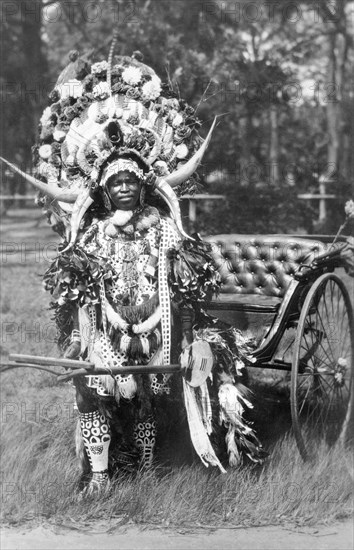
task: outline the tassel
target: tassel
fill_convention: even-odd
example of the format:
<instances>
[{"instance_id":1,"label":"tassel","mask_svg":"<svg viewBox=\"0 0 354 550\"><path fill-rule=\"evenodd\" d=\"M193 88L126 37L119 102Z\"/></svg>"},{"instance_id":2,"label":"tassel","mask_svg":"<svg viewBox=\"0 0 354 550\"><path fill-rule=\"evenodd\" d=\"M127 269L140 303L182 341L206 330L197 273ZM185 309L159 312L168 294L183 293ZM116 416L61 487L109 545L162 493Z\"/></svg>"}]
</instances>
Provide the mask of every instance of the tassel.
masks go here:
<instances>
[{"instance_id":1,"label":"tassel","mask_svg":"<svg viewBox=\"0 0 354 550\"><path fill-rule=\"evenodd\" d=\"M150 344L149 339L145 336L141 336L140 339L142 348L142 352L145 357L148 357L150 354Z\"/></svg>"},{"instance_id":2,"label":"tassel","mask_svg":"<svg viewBox=\"0 0 354 550\"><path fill-rule=\"evenodd\" d=\"M110 339L113 349L118 352L121 351L121 344L122 336L123 336L121 332L113 332L113 334L110 333Z\"/></svg>"},{"instance_id":3,"label":"tassel","mask_svg":"<svg viewBox=\"0 0 354 550\"><path fill-rule=\"evenodd\" d=\"M161 345L162 341L161 333L159 329L156 329L155 328L154 333L156 337L156 345L159 346Z\"/></svg>"},{"instance_id":4,"label":"tassel","mask_svg":"<svg viewBox=\"0 0 354 550\"><path fill-rule=\"evenodd\" d=\"M137 384L135 380L133 375L123 376L118 375L118 387L120 395L125 399L129 400L133 398L135 395L137 391Z\"/></svg>"},{"instance_id":5,"label":"tassel","mask_svg":"<svg viewBox=\"0 0 354 550\"><path fill-rule=\"evenodd\" d=\"M129 349L130 349L131 337L126 334L123 334L121 338L120 347L120 351L123 353L128 353Z\"/></svg>"},{"instance_id":6,"label":"tassel","mask_svg":"<svg viewBox=\"0 0 354 550\"><path fill-rule=\"evenodd\" d=\"M148 338L150 351L149 352L149 356L152 352L153 354L157 349L159 345L158 343L158 339L155 331L148 336Z\"/></svg>"},{"instance_id":7,"label":"tassel","mask_svg":"<svg viewBox=\"0 0 354 550\"><path fill-rule=\"evenodd\" d=\"M139 337L135 335L130 338L130 344L128 352L132 359L137 360L141 360L143 355L143 349L141 341Z\"/></svg>"}]
</instances>

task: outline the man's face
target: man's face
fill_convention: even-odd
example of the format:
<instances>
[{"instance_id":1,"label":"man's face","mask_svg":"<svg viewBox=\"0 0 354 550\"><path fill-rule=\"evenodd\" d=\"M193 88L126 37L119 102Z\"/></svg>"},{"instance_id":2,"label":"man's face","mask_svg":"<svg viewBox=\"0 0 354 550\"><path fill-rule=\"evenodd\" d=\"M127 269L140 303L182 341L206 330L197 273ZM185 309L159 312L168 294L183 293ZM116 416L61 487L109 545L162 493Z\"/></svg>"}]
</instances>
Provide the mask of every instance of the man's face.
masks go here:
<instances>
[{"instance_id":1,"label":"man's face","mask_svg":"<svg viewBox=\"0 0 354 550\"><path fill-rule=\"evenodd\" d=\"M141 181L136 174L128 171L122 171L110 178L107 184L107 191L114 206L119 210L133 210L139 202L141 187Z\"/></svg>"}]
</instances>

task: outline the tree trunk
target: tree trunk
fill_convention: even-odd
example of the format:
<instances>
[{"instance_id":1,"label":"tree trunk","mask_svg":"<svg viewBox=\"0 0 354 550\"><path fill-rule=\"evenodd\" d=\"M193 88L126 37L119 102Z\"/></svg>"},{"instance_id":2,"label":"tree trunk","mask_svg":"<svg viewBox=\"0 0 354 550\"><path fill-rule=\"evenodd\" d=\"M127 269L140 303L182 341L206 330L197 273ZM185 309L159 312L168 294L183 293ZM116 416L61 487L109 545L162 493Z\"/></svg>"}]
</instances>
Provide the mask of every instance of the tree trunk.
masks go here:
<instances>
[{"instance_id":1,"label":"tree trunk","mask_svg":"<svg viewBox=\"0 0 354 550\"><path fill-rule=\"evenodd\" d=\"M26 132L26 149L23 153L23 161L27 164L31 164L31 147L36 140L37 129L41 113L48 100L48 70L47 61L42 50L42 40L41 36L42 26L42 19L41 2L35 1L32 6L21 19L21 33L22 49L24 57L24 61L22 77L24 107L26 111L24 114L24 126L23 131Z\"/></svg>"},{"instance_id":2,"label":"tree trunk","mask_svg":"<svg viewBox=\"0 0 354 550\"><path fill-rule=\"evenodd\" d=\"M327 165L323 171L320 180L320 193L329 192L328 184L333 184L342 172L344 136L344 119L342 106L343 86L345 80L349 41L345 9L347 0L337 0L334 5L332 1L319 4L327 33L328 67L327 76L328 80L325 84L323 92L323 98L326 104L326 111L328 142L327 149ZM328 216L326 200L321 198L319 212L319 221L325 220Z\"/></svg>"},{"instance_id":3,"label":"tree trunk","mask_svg":"<svg viewBox=\"0 0 354 550\"><path fill-rule=\"evenodd\" d=\"M252 168L251 164L253 160L251 150L253 128L252 117L252 112L250 107L246 104L245 109L245 116L239 120L239 128L241 145L240 177L240 184L246 186L252 184Z\"/></svg>"},{"instance_id":4,"label":"tree trunk","mask_svg":"<svg viewBox=\"0 0 354 550\"><path fill-rule=\"evenodd\" d=\"M278 117L277 106L271 103L269 112L270 120L270 133L269 156L270 167L269 172L269 181L271 185L278 185L279 181L279 142L278 121Z\"/></svg>"},{"instance_id":5,"label":"tree trunk","mask_svg":"<svg viewBox=\"0 0 354 550\"><path fill-rule=\"evenodd\" d=\"M348 51L348 37L346 25L346 16L344 11L346 2L342 0L336 1L336 9L331 18L330 5L325 14L325 24L328 34L327 44L328 52L328 80L325 84L323 96L326 106L326 111L328 138L327 159L328 165L325 172L328 179L341 172L341 154L343 142L343 131L344 123L342 109L343 83L344 83L346 74L346 66Z\"/></svg>"}]
</instances>

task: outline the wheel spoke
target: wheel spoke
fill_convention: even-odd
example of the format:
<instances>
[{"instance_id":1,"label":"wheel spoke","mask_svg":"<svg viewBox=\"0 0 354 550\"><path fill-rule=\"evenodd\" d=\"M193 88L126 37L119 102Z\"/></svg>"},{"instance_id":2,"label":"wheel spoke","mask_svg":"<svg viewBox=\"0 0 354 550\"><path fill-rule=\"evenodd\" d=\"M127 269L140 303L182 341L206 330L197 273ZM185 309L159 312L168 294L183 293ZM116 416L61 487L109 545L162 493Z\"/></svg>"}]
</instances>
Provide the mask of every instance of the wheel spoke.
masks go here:
<instances>
[{"instance_id":1,"label":"wheel spoke","mask_svg":"<svg viewBox=\"0 0 354 550\"><path fill-rule=\"evenodd\" d=\"M327 342L329 342L326 330L321 316L318 310L317 306L316 305L316 310L318 314L316 318L318 318L320 320L323 330L324 337L327 336ZM332 353L332 350L330 350L330 351L332 355L332 359L334 363L334 357Z\"/></svg>"},{"instance_id":2,"label":"wheel spoke","mask_svg":"<svg viewBox=\"0 0 354 550\"><path fill-rule=\"evenodd\" d=\"M322 349L330 363L326 365L333 368L333 364L332 360L327 353L321 342L318 342L320 341L314 339L314 334L313 330L309 330L312 342L310 347L308 344L307 339L308 332L306 335L304 332L304 337L307 347L301 345L302 349L305 349L309 354L315 346L317 349L320 345ZM314 357L318 358L319 363L321 363L325 361L321 358L316 356L315 353L312 353L312 358Z\"/></svg>"},{"instance_id":3,"label":"wheel spoke","mask_svg":"<svg viewBox=\"0 0 354 550\"><path fill-rule=\"evenodd\" d=\"M337 308L339 303L338 294L333 287L334 284L333 281L330 281L329 292L324 294L322 302L325 310L328 323L329 331L328 335L327 340L329 344L334 346L336 343L339 348L339 337L337 324L336 320L340 319L339 318L338 313L338 308L336 316L333 308L334 302L337 302ZM329 296L331 304L332 314L331 316L328 310L327 299L327 293ZM330 338L332 333L334 333L334 338Z\"/></svg>"},{"instance_id":4,"label":"wheel spoke","mask_svg":"<svg viewBox=\"0 0 354 550\"><path fill-rule=\"evenodd\" d=\"M297 442L303 456L307 453L313 440L304 438L307 431L311 429L312 437L317 435L325 438L328 443L333 443L340 433L342 425L347 414L352 384L352 376L351 372L353 356L352 313L349 296L340 278L336 274L328 273L320 276L313 284L306 297L300 314L298 332L295 340L291 390L293 424Z\"/></svg>"},{"instance_id":5,"label":"wheel spoke","mask_svg":"<svg viewBox=\"0 0 354 550\"><path fill-rule=\"evenodd\" d=\"M318 328L317 330L319 334L321 332L323 335L321 339L318 344L319 345L322 347L323 351L326 355L329 361L333 364L334 360L333 353L332 355L331 353L332 357L330 357L323 345L323 339L326 338L327 334L321 317L318 315L317 315L315 320L320 319L322 326L322 332L321 330L320 332ZM328 344L329 343L328 341L328 337L327 340ZM317 322L316 321L316 326L317 326Z\"/></svg>"}]
</instances>

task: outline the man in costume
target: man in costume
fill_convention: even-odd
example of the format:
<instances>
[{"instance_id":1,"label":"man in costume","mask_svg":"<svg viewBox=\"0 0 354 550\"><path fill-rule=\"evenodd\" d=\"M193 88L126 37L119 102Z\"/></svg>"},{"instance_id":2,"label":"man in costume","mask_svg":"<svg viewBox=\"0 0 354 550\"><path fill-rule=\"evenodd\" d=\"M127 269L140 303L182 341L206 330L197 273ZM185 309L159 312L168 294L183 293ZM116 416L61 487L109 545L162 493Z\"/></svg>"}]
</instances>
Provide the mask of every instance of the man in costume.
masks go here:
<instances>
[{"instance_id":1,"label":"man in costume","mask_svg":"<svg viewBox=\"0 0 354 550\"><path fill-rule=\"evenodd\" d=\"M59 254L44 276L45 285L52 295L52 305L60 333L59 343L68 358L81 358L108 372L104 375L89 375L76 380L80 432L77 448L83 463L89 464L90 476L84 493L93 494L109 487L112 464L112 430L118 421L120 433L124 432L124 417L131 415L132 441L139 452L141 467L151 467L156 436L155 402L158 397L170 393L169 376L164 373L163 366L179 360L184 370L183 391L192 444L205 465L215 465L225 471L209 439L217 424L223 428L230 465L237 465L242 451L253 461L263 460L264 453L251 427L243 418L244 407L252 406L238 382L242 366L241 355L246 343L235 329L211 324L202 306L218 287L219 279L206 245L197 238L190 238L183 230L177 195L191 191L195 185L195 172L209 142L214 125L203 143L197 131L199 124L193 109L177 96L168 85L164 85L154 71L142 62L139 52L130 57L113 56L113 47L108 60L90 64L73 51L70 64L60 76L51 97L51 104L42 115L40 141L35 149L37 177L26 176L44 195L42 201L53 224L63 238ZM134 374L135 365L162 365L159 374ZM113 374L111 368L130 365L132 374Z\"/></svg>"}]
</instances>

